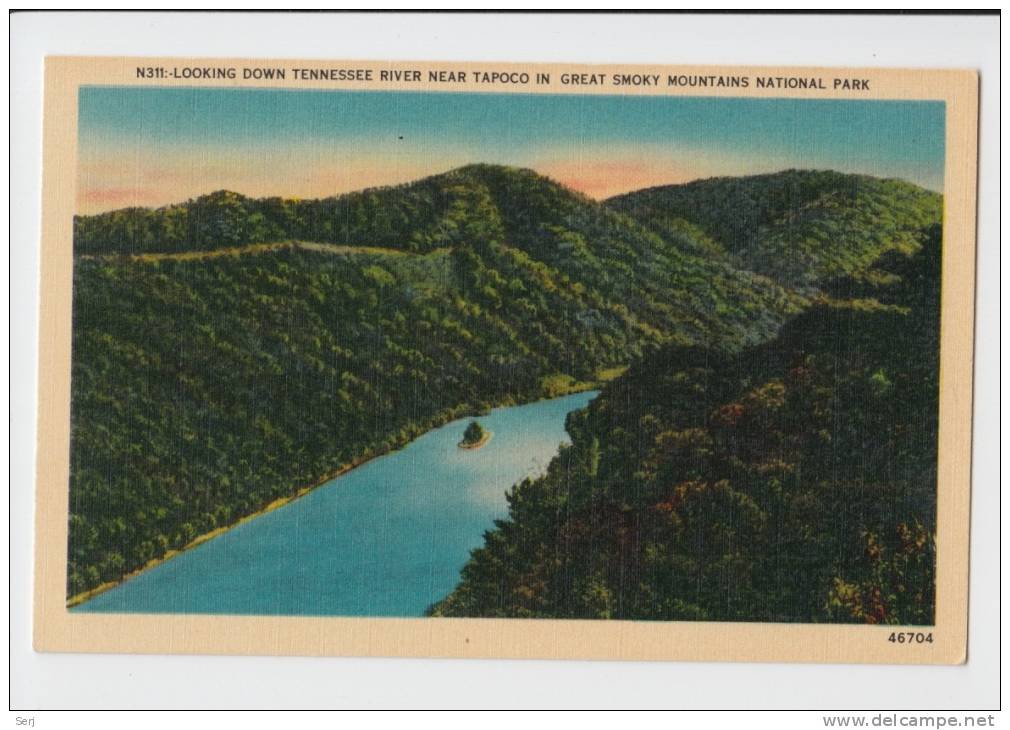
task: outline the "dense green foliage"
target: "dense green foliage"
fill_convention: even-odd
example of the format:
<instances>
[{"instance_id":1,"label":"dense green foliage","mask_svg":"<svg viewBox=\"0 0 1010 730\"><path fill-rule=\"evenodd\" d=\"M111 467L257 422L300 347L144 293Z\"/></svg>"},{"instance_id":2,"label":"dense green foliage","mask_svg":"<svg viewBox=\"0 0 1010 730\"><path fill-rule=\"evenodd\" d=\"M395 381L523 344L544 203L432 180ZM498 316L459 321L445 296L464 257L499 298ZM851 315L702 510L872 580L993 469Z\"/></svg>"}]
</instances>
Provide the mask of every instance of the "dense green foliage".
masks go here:
<instances>
[{"instance_id":1,"label":"dense green foliage","mask_svg":"<svg viewBox=\"0 0 1010 730\"><path fill-rule=\"evenodd\" d=\"M885 251L895 249L909 253L914 250L920 229L941 219L942 197L900 180L877 178L826 171L794 171L740 178L716 178L638 191L611 199L607 205L647 222L656 232L702 230L708 235L694 237L711 251L727 254L727 258L742 268L765 274L785 284L807 287L838 276L858 273Z\"/></svg>"},{"instance_id":2,"label":"dense green foliage","mask_svg":"<svg viewBox=\"0 0 1010 730\"><path fill-rule=\"evenodd\" d=\"M468 445L477 444L484 438L485 431L478 421L472 421L468 425L464 432L463 439L463 443Z\"/></svg>"},{"instance_id":3,"label":"dense green foliage","mask_svg":"<svg viewBox=\"0 0 1010 730\"><path fill-rule=\"evenodd\" d=\"M461 585L432 610L436 615L662 619L933 623L934 594L940 244L939 226L932 227L914 256L893 252L882 257L871 271L832 283L832 293L845 299L825 298L787 324L774 340L728 356L697 347L665 346L634 364L585 410L568 416L573 445L563 449L542 478L517 485L509 495L509 518L498 523L464 569Z\"/></svg>"},{"instance_id":4,"label":"dense green foliage","mask_svg":"<svg viewBox=\"0 0 1010 730\"><path fill-rule=\"evenodd\" d=\"M817 294L744 269L703 215L693 222L591 201L528 171L473 165L406 186L373 190L319 201L253 200L225 191L159 210L132 209L76 219L68 592L73 595L120 577L209 531L228 525L339 470L395 446L446 420L495 405L566 393L651 352L669 353L671 370L692 353L712 364L749 361L732 354L768 341ZM915 248L910 239L897 248L889 237L852 254L853 236L820 239L821 258L803 263L834 297L868 296L897 275L867 268L885 250ZM921 209L850 211L867 201L840 194L824 220L880 222L904 231L918 223ZM639 471L646 453L626 451L620 438L601 429L592 461L599 468L623 458L630 473ZM655 353L614 384L616 394L636 381L648 392ZM849 262L829 277L831 256ZM851 574L849 603L864 578ZM648 399L627 401L630 409L647 406ZM833 317L846 310L819 305ZM674 397L660 388L650 398ZM558 463L578 452L580 440ZM880 377L896 383L891 369ZM702 210L719 206L697 200Z\"/></svg>"}]
</instances>

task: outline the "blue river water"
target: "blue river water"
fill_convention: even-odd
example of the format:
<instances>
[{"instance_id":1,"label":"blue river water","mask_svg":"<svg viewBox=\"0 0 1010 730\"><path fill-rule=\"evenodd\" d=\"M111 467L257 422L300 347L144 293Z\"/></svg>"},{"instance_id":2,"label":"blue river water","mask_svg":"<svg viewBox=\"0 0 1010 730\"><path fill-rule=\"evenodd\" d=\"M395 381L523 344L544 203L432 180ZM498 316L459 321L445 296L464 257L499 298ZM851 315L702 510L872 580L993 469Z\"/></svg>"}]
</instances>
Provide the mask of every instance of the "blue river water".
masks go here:
<instances>
[{"instance_id":1,"label":"blue river water","mask_svg":"<svg viewBox=\"0 0 1010 730\"><path fill-rule=\"evenodd\" d=\"M386 616L415 617L453 590L471 550L483 544L483 534L508 512L504 493L520 479L542 473L562 442L570 441L564 427L566 415L587 405L598 394L593 391L493 411L477 420L494 435L488 444L474 451L456 447L470 418L460 419L425 434L400 450L371 461L331 481L286 506L256 518L171 559L80 605L74 611L288 615Z\"/></svg>"}]
</instances>

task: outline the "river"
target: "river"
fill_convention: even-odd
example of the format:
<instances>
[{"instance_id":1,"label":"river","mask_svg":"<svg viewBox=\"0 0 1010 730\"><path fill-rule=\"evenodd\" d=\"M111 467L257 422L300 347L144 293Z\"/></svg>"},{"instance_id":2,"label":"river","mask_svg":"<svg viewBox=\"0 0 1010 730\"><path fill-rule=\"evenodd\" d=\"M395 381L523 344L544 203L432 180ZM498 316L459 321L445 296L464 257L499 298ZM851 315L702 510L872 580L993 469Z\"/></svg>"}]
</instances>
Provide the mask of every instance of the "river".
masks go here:
<instances>
[{"instance_id":1,"label":"river","mask_svg":"<svg viewBox=\"0 0 1010 730\"><path fill-rule=\"evenodd\" d=\"M477 420L494 435L482 449L466 450L456 447L470 418L461 419L426 433L402 449L366 463L281 508L265 514L169 560L93 598L72 610L99 612L370 616L417 617L454 588L471 550L483 544L483 534L508 513L504 492L521 479L542 473L560 445L569 441L564 425L566 415L587 405L597 394L596 390L493 411Z\"/></svg>"}]
</instances>

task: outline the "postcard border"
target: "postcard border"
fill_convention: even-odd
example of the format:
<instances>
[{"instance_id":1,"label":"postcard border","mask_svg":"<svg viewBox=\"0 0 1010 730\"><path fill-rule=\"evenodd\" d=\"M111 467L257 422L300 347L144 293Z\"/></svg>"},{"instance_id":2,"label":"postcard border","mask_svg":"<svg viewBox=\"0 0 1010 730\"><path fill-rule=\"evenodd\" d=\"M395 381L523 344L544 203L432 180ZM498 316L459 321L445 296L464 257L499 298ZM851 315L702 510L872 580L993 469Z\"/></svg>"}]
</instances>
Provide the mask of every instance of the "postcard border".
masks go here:
<instances>
[{"instance_id":1,"label":"postcard border","mask_svg":"<svg viewBox=\"0 0 1010 730\"><path fill-rule=\"evenodd\" d=\"M971 453L978 95L978 73L964 70L710 66L467 63L171 58L47 57L45 81L40 319L34 613L35 650L84 652L510 658L889 663L893 664L960 663L966 659ZM105 614L70 613L65 606L67 518L68 511L72 233L76 171L77 92L80 85L153 85L134 76L136 65L181 64L230 65L241 69L265 64L344 65L376 69L480 68L490 71L640 73L828 75L843 72L871 80L871 91L784 91L770 95L754 89L665 89L628 87L627 95L650 95L940 100L946 103L946 135L939 435L937 609L933 644L892 644L886 640L894 626L684 622L421 618L417 619ZM394 82L300 82L297 88L469 91L490 91L486 87L468 84L408 86ZM290 88L292 83L238 80L159 80L157 85L263 88ZM554 84L536 88L492 89L499 93L615 94L614 88L566 88Z\"/></svg>"}]
</instances>

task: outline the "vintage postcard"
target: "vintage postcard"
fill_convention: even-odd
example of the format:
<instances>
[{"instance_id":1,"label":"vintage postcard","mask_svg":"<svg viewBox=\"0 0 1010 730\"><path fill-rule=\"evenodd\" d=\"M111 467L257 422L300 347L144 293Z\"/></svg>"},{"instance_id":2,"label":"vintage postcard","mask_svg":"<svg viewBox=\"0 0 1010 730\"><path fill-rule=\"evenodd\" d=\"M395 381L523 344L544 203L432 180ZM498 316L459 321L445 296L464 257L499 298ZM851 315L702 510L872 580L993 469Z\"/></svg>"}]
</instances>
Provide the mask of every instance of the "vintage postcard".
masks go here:
<instances>
[{"instance_id":1,"label":"vintage postcard","mask_svg":"<svg viewBox=\"0 0 1010 730\"><path fill-rule=\"evenodd\" d=\"M977 76L965 70L605 66L214 59L51 57L46 64L35 647L44 651L918 663L959 663L966 657L972 372Z\"/></svg>"}]
</instances>

